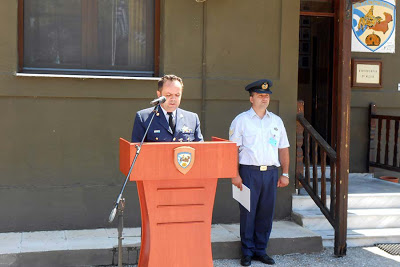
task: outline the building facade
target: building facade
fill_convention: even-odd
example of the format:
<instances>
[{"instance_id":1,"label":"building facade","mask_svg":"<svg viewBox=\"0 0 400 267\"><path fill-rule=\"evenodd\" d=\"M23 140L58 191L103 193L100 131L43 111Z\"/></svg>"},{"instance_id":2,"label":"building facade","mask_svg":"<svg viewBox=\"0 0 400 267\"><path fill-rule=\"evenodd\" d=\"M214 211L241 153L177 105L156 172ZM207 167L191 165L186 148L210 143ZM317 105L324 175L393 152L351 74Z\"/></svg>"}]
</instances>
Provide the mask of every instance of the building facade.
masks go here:
<instances>
[{"instance_id":1,"label":"building facade","mask_svg":"<svg viewBox=\"0 0 400 267\"><path fill-rule=\"evenodd\" d=\"M0 194L0 206L3 211L0 232L114 227L106 221L124 179L119 170L119 137L130 139L134 116L137 110L147 107L150 100L156 97L157 78L165 74L176 74L184 79L184 91L181 107L199 114L204 138L209 141L213 135L227 139L229 125L235 116L250 107L248 96L243 87L256 79L268 78L274 81L270 110L283 118L291 145L291 163L290 174L293 179L289 187L279 189L275 217L279 219L289 219L291 211L291 195L294 191L296 104L298 97L298 81L300 1L282 0L209 0L203 4L192 0L157 0L144 11L144 0L108 1L120 6L107 6L104 1L74 0L75 8L67 9L60 15L46 9L46 0L29 1L5 0L0 2L0 104L1 113ZM397 90L399 62L398 54L381 54L353 53L352 57L383 59L383 88L378 90L364 89L352 89L350 171L367 172L368 102L375 101L380 112L399 115L400 94ZM219 180L213 216L213 223L230 223L239 221L238 204L231 198L231 184L229 179ZM135 183L130 182L125 192L126 203L126 227L140 226L140 210ZM52 18L38 22L43 13L51 14L58 25L79 22L79 31L68 34L59 26L51 28ZM80 49L61 53L63 47L71 44L75 37ZM92 12L95 4L104 5L97 14ZM119 38L125 34L127 48ZM63 1L49 1L61 6ZM131 37L132 31L141 33ZM133 19L140 18L140 23Z\"/></svg>"}]
</instances>

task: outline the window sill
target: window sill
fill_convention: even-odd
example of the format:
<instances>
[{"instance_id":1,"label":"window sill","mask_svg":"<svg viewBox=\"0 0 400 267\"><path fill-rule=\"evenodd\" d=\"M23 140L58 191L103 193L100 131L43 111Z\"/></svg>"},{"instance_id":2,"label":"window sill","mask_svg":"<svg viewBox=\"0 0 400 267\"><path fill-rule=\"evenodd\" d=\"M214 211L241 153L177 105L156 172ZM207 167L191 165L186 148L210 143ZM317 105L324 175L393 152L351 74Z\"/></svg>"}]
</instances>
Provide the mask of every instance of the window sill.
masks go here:
<instances>
[{"instance_id":1,"label":"window sill","mask_svg":"<svg viewBox=\"0 0 400 267\"><path fill-rule=\"evenodd\" d=\"M14 75L17 77L27 77L48 78L62 78L83 79L100 79L121 80L130 80L151 81L157 81L161 78L159 77L140 77L120 76L103 76L83 75L75 75L55 74L40 74L24 73L20 73L16 72Z\"/></svg>"}]
</instances>

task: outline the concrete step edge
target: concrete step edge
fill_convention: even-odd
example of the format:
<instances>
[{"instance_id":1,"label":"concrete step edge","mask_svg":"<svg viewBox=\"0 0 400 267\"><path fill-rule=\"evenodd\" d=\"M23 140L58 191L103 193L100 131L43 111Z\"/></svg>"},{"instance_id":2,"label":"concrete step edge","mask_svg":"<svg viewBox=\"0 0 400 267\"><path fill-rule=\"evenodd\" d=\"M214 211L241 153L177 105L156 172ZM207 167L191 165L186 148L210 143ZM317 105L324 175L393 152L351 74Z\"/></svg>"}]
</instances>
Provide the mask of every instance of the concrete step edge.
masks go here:
<instances>
[{"instance_id":1,"label":"concrete step edge","mask_svg":"<svg viewBox=\"0 0 400 267\"><path fill-rule=\"evenodd\" d=\"M400 239L400 228L384 228L380 229L372 228L368 228L364 229L348 229L347 234L347 238L367 238L372 237L376 238L385 237L399 237ZM331 230L314 230L313 232L322 237L322 239L329 239L334 238L334 231L333 229Z\"/></svg>"},{"instance_id":2,"label":"concrete step edge","mask_svg":"<svg viewBox=\"0 0 400 267\"><path fill-rule=\"evenodd\" d=\"M359 198L359 197L363 198L368 197L368 198L373 197L379 198L386 197L400 197L400 193L349 193L348 196L349 199L354 197L355 198ZM308 195L304 195L292 194L292 198L297 199L307 199L313 201L311 197ZM330 194L327 194L327 198L330 198Z\"/></svg>"},{"instance_id":3,"label":"concrete step edge","mask_svg":"<svg viewBox=\"0 0 400 267\"><path fill-rule=\"evenodd\" d=\"M112 249L117 247L118 241L116 228L104 228L102 229L68 230L27 232L19 233L0 233L0 254L7 254L30 253L46 251L88 250L97 249ZM302 227L295 223L290 221L274 221L270 239L274 239L285 240L293 238L299 238L318 237L311 231ZM240 224L213 224L211 227L211 243L221 243L240 242ZM124 247L139 247L141 239L140 235L141 231L140 228L124 228L123 235L123 243Z\"/></svg>"},{"instance_id":4,"label":"concrete step edge","mask_svg":"<svg viewBox=\"0 0 400 267\"><path fill-rule=\"evenodd\" d=\"M395 238L390 237L386 237L378 238L370 237L368 238L348 238L346 242L348 248L349 247L368 247L375 246L375 244L382 243L398 243L400 242L400 238L399 237ZM324 248L333 248L334 246L334 239L325 239L324 238L323 243Z\"/></svg>"},{"instance_id":5,"label":"concrete step edge","mask_svg":"<svg viewBox=\"0 0 400 267\"><path fill-rule=\"evenodd\" d=\"M400 216L400 209L398 208L390 208L378 209L374 208L376 209L349 209L348 212L348 217L365 216L380 216L384 217L391 216ZM292 214L299 216L302 218L314 219L325 218L325 217L319 209L314 211L314 209L312 210L292 210ZM382 210L386 210L389 211L384 213L386 214L382 214ZM365 212L370 211L369 214Z\"/></svg>"},{"instance_id":6,"label":"concrete step edge","mask_svg":"<svg viewBox=\"0 0 400 267\"><path fill-rule=\"evenodd\" d=\"M116 266L118 261L118 250L108 249L97 249L89 250L85 249L83 250L51 251L10 254L0 255L0 266L28 266L32 267L53 266L112 266ZM298 253L311 253L323 251L322 238L319 236L303 237L291 239L289 238L283 238L270 239L269 246L266 252L270 255L280 255ZM241 245L240 241L232 241L230 242L216 242L212 243L212 247L213 259L239 259L241 255ZM137 264L140 250L132 247L123 247L123 265L133 265Z\"/></svg>"},{"instance_id":7,"label":"concrete step edge","mask_svg":"<svg viewBox=\"0 0 400 267\"><path fill-rule=\"evenodd\" d=\"M373 246L378 243L400 243L400 228L385 228L383 229L355 229L347 231L353 233L347 235L347 240L346 242L348 247L358 247ZM323 247L334 247L334 230L315 230L314 232L321 235L323 242ZM383 232L387 232L390 231L392 232L388 234L383 234ZM355 233L357 231L365 233L363 234L359 233ZM368 234L371 233L375 233L375 235ZM376 234L377 232L381 234ZM326 233L330 233L329 235Z\"/></svg>"},{"instance_id":8,"label":"concrete step edge","mask_svg":"<svg viewBox=\"0 0 400 267\"><path fill-rule=\"evenodd\" d=\"M0 249L0 266L11 266L28 266L32 267L41 266L92 266L117 264L118 254L117 245L108 248L90 249L77 249L28 252L10 253L2 254ZM275 228L275 233L272 233L267 251L271 255L299 253L309 253L323 251L322 237L314 233L310 230L304 229L292 222L285 222L273 222L280 227ZM240 238L235 234L224 240L224 235L216 236L212 242L212 247L213 259L236 259L240 257L241 253L241 245ZM140 247L140 243L134 242L130 244L124 241L123 246L123 262L130 265L137 264ZM217 225L218 228L227 232L236 233L236 229L238 225ZM290 228L285 230L289 224Z\"/></svg>"},{"instance_id":9,"label":"concrete step edge","mask_svg":"<svg viewBox=\"0 0 400 267\"><path fill-rule=\"evenodd\" d=\"M378 229L395 228L399 226L400 219L400 215L384 216L370 216L372 215L364 216L359 216L355 215L348 217L347 225L348 229L352 230L361 228L365 229L374 228ZM305 228L309 229L312 231L320 231L331 230L332 226L329 222L324 215L312 216L304 216L295 212L292 212L292 220Z\"/></svg>"}]
</instances>

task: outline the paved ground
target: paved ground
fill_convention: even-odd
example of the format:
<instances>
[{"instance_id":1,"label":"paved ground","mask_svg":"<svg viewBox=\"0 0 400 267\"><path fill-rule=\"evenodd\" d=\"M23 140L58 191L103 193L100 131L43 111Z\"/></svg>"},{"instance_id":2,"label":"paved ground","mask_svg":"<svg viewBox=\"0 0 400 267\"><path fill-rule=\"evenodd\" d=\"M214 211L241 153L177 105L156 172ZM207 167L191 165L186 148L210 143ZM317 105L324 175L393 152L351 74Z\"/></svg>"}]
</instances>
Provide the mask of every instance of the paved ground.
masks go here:
<instances>
[{"instance_id":1,"label":"paved ground","mask_svg":"<svg viewBox=\"0 0 400 267\"><path fill-rule=\"evenodd\" d=\"M331 248L324 249L324 251L319 253L305 254L293 254L289 255L273 256L276 262L276 267L335 267L339 266L341 267L345 266L358 267L375 267L379 266L384 267L400 267L400 256L393 256L375 247L366 247L364 248L360 247L358 248L349 248L345 257L338 258L333 255L333 249ZM232 267L241 266L239 260L228 260L214 260L214 267ZM252 261L252 267L265 267L266 265L256 261ZM131 265L128 267L136 267L136 265Z\"/></svg>"},{"instance_id":2,"label":"paved ground","mask_svg":"<svg viewBox=\"0 0 400 267\"><path fill-rule=\"evenodd\" d=\"M304 267L308 266L317 267L345 266L358 267L374 267L381 266L383 267L400 266L400 256L393 256L375 247L369 247L367 248L349 248L346 256L340 258L333 256L333 249L331 248L324 249L324 251L320 253L304 254L296 254L277 256L273 256L276 262L276 267L287 267L291 266L296 267ZM241 266L239 260L216 260L214 263L214 267ZM257 267L266 266L266 265L256 261L252 261L252 267Z\"/></svg>"}]
</instances>

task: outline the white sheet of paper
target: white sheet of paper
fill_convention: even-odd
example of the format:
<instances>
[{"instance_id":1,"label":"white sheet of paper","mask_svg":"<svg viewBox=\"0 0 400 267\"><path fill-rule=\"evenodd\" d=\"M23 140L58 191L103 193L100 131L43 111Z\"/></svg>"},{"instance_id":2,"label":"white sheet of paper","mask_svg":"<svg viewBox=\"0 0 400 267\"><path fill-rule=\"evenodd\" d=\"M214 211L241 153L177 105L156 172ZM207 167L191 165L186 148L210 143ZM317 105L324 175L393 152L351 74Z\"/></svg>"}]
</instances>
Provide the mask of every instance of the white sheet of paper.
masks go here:
<instances>
[{"instance_id":1,"label":"white sheet of paper","mask_svg":"<svg viewBox=\"0 0 400 267\"><path fill-rule=\"evenodd\" d=\"M238 202L250 212L250 193L251 193L249 188L243 184L242 185L242 191L234 185L232 183L232 190L233 198L238 201Z\"/></svg>"}]
</instances>

